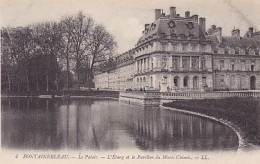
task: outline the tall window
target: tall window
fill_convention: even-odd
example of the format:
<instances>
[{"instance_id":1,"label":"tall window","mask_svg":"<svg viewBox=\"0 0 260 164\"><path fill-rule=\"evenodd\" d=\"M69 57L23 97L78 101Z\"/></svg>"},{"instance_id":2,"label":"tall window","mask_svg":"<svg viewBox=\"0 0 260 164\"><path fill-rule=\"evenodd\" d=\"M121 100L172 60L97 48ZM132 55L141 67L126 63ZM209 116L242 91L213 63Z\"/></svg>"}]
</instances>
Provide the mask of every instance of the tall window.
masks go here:
<instances>
[{"instance_id":1,"label":"tall window","mask_svg":"<svg viewBox=\"0 0 260 164\"><path fill-rule=\"evenodd\" d=\"M187 77L186 75L183 80L183 85L184 87L188 87L189 79L188 75Z\"/></svg>"},{"instance_id":2,"label":"tall window","mask_svg":"<svg viewBox=\"0 0 260 164\"><path fill-rule=\"evenodd\" d=\"M225 80L224 75L221 75L220 79L220 83L223 88L225 85Z\"/></svg>"},{"instance_id":3,"label":"tall window","mask_svg":"<svg viewBox=\"0 0 260 164\"><path fill-rule=\"evenodd\" d=\"M231 70L234 71L235 69L235 62L233 61L231 61Z\"/></svg>"},{"instance_id":4,"label":"tall window","mask_svg":"<svg viewBox=\"0 0 260 164\"><path fill-rule=\"evenodd\" d=\"M173 56L172 59L172 68L175 70L179 70L180 64L179 66L180 58L180 57Z\"/></svg>"},{"instance_id":5,"label":"tall window","mask_svg":"<svg viewBox=\"0 0 260 164\"><path fill-rule=\"evenodd\" d=\"M206 81L206 77L204 75L202 78L202 85L205 86L207 85Z\"/></svg>"},{"instance_id":6,"label":"tall window","mask_svg":"<svg viewBox=\"0 0 260 164\"><path fill-rule=\"evenodd\" d=\"M253 63L251 66L251 71L254 71L255 65Z\"/></svg>"},{"instance_id":7,"label":"tall window","mask_svg":"<svg viewBox=\"0 0 260 164\"><path fill-rule=\"evenodd\" d=\"M224 70L224 60L220 60L220 70Z\"/></svg>"},{"instance_id":8,"label":"tall window","mask_svg":"<svg viewBox=\"0 0 260 164\"><path fill-rule=\"evenodd\" d=\"M182 61L182 65L183 69L188 69L189 67L189 57L183 57Z\"/></svg>"},{"instance_id":9,"label":"tall window","mask_svg":"<svg viewBox=\"0 0 260 164\"><path fill-rule=\"evenodd\" d=\"M199 67L199 57L192 57L192 69L198 69Z\"/></svg>"},{"instance_id":10,"label":"tall window","mask_svg":"<svg viewBox=\"0 0 260 164\"><path fill-rule=\"evenodd\" d=\"M203 56L201 59L201 69L204 70L206 69L205 60L205 58Z\"/></svg>"},{"instance_id":11,"label":"tall window","mask_svg":"<svg viewBox=\"0 0 260 164\"><path fill-rule=\"evenodd\" d=\"M245 61L241 61L241 71L245 71L246 70L245 67Z\"/></svg>"},{"instance_id":12,"label":"tall window","mask_svg":"<svg viewBox=\"0 0 260 164\"><path fill-rule=\"evenodd\" d=\"M160 68L165 69L167 66L167 56L163 56L162 58L161 65L162 63L162 67Z\"/></svg>"}]
</instances>

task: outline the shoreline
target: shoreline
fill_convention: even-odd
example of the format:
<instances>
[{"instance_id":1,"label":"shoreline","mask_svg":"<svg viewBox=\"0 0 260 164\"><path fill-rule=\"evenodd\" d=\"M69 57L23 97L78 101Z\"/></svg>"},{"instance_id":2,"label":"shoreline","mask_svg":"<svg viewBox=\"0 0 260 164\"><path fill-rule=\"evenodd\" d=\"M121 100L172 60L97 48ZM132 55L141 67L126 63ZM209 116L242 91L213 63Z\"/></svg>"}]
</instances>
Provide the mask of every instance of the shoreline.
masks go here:
<instances>
[{"instance_id":1,"label":"shoreline","mask_svg":"<svg viewBox=\"0 0 260 164\"><path fill-rule=\"evenodd\" d=\"M230 121L224 119L218 118L197 112L189 111L190 110L179 109L171 107L168 107L161 105L159 107L164 109L178 112L188 114L197 116L205 118L218 122L227 126L233 130L236 134L238 138L238 151L243 150L247 150L246 147L251 146L246 142L246 138L241 129L241 128L236 125Z\"/></svg>"},{"instance_id":2,"label":"shoreline","mask_svg":"<svg viewBox=\"0 0 260 164\"><path fill-rule=\"evenodd\" d=\"M106 96L59 96L55 95L54 97L47 98L43 98L39 96L1 96L1 98L38 98L45 99L60 98L100 98L98 99L102 98L109 99L119 100L119 98L114 97L110 96L112 97Z\"/></svg>"}]
</instances>

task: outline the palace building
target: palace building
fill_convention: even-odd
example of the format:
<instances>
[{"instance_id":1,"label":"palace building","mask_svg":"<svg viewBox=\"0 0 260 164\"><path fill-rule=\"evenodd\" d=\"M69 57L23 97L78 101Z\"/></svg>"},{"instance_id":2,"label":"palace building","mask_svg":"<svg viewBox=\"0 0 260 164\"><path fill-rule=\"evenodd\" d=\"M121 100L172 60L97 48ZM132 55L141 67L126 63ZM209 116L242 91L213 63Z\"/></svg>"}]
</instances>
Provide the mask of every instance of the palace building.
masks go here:
<instances>
[{"instance_id":1,"label":"palace building","mask_svg":"<svg viewBox=\"0 0 260 164\"><path fill-rule=\"evenodd\" d=\"M210 29L206 30L206 19L202 18L197 15L190 15L189 11L185 12L185 16L183 17L176 13L176 7L170 7L170 15L165 15L161 9L155 9L155 21L149 24L145 24L143 33L134 48L126 52L115 57L117 63L116 68L108 72L98 72L94 77L95 87L101 89L123 90L127 89L138 90L143 89L163 92L194 91L231 90L249 90L260 89L260 31L256 32L251 26L244 36L240 36L240 29L233 29L230 36L222 36L222 28L212 24Z\"/></svg>"}]
</instances>

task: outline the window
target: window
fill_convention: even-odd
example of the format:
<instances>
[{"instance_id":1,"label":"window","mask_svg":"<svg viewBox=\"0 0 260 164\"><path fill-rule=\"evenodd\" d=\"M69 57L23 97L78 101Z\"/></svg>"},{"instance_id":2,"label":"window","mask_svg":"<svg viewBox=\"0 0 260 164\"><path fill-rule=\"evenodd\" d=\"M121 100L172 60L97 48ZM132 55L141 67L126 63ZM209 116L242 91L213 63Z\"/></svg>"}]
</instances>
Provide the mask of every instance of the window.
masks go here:
<instances>
[{"instance_id":1,"label":"window","mask_svg":"<svg viewBox=\"0 0 260 164\"><path fill-rule=\"evenodd\" d=\"M241 71L245 71L246 70L245 65L245 61L241 61Z\"/></svg>"},{"instance_id":2,"label":"window","mask_svg":"<svg viewBox=\"0 0 260 164\"><path fill-rule=\"evenodd\" d=\"M189 77L187 76L185 76L183 80L183 85L184 87L188 87Z\"/></svg>"},{"instance_id":3,"label":"window","mask_svg":"<svg viewBox=\"0 0 260 164\"><path fill-rule=\"evenodd\" d=\"M172 44L173 50L173 51L177 51L177 44Z\"/></svg>"},{"instance_id":4,"label":"window","mask_svg":"<svg viewBox=\"0 0 260 164\"><path fill-rule=\"evenodd\" d=\"M193 44L191 46L192 51L196 51L196 46L197 45Z\"/></svg>"},{"instance_id":5,"label":"window","mask_svg":"<svg viewBox=\"0 0 260 164\"><path fill-rule=\"evenodd\" d=\"M231 70L234 71L235 65L233 64L231 64Z\"/></svg>"},{"instance_id":6,"label":"window","mask_svg":"<svg viewBox=\"0 0 260 164\"><path fill-rule=\"evenodd\" d=\"M183 57L182 61L182 65L183 69L188 69L189 67L189 57Z\"/></svg>"},{"instance_id":7,"label":"window","mask_svg":"<svg viewBox=\"0 0 260 164\"><path fill-rule=\"evenodd\" d=\"M231 61L231 70L234 71L235 69L235 62L233 61Z\"/></svg>"},{"instance_id":8,"label":"window","mask_svg":"<svg viewBox=\"0 0 260 164\"><path fill-rule=\"evenodd\" d=\"M251 71L255 71L255 61L251 61Z\"/></svg>"},{"instance_id":9,"label":"window","mask_svg":"<svg viewBox=\"0 0 260 164\"><path fill-rule=\"evenodd\" d=\"M179 67L179 65L180 57L173 56L172 59L172 68L175 70L179 70L180 65Z\"/></svg>"},{"instance_id":10,"label":"window","mask_svg":"<svg viewBox=\"0 0 260 164\"><path fill-rule=\"evenodd\" d=\"M167 64L167 58L168 57L164 56L162 58L162 67L160 68L164 68L162 69L166 68Z\"/></svg>"},{"instance_id":11,"label":"window","mask_svg":"<svg viewBox=\"0 0 260 164\"><path fill-rule=\"evenodd\" d=\"M251 71L254 71L254 67L255 69L254 65L251 65Z\"/></svg>"},{"instance_id":12,"label":"window","mask_svg":"<svg viewBox=\"0 0 260 164\"><path fill-rule=\"evenodd\" d=\"M174 78L174 86L178 88L179 88L179 78L180 77L176 76Z\"/></svg>"},{"instance_id":13,"label":"window","mask_svg":"<svg viewBox=\"0 0 260 164\"><path fill-rule=\"evenodd\" d=\"M192 57L192 69L198 69L199 65L199 57Z\"/></svg>"},{"instance_id":14,"label":"window","mask_svg":"<svg viewBox=\"0 0 260 164\"><path fill-rule=\"evenodd\" d=\"M206 81L206 77L204 75L202 78L202 85L205 86L207 85Z\"/></svg>"},{"instance_id":15,"label":"window","mask_svg":"<svg viewBox=\"0 0 260 164\"><path fill-rule=\"evenodd\" d=\"M206 68L205 62L205 58L203 56L201 59L201 66L202 70L205 70Z\"/></svg>"},{"instance_id":16,"label":"window","mask_svg":"<svg viewBox=\"0 0 260 164\"><path fill-rule=\"evenodd\" d=\"M188 51L188 45L186 44L182 46L182 51Z\"/></svg>"},{"instance_id":17,"label":"window","mask_svg":"<svg viewBox=\"0 0 260 164\"><path fill-rule=\"evenodd\" d=\"M224 70L224 60L220 60L220 70Z\"/></svg>"},{"instance_id":18,"label":"window","mask_svg":"<svg viewBox=\"0 0 260 164\"><path fill-rule=\"evenodd\" d=\"M202 45L201 50L202 52L206 52L207 49L207 45Z\"/></svg>"},{"instance_id":19,"label":"window","mask_svg":"<svg viewBox=\"0 0 260 164\"><path fill-rule=\"evenodd\" d=\"M167 43L162 43L162 51L166 51L167 45Z\"/></svg>"},{"instance_id":20,"label":"window","mask_svg":"<svg viewBox=\"0 0 260 164\"><path fill-rule=\"evenodd\" d=\"M224 75L221 75L220 80L221 86L224 87L225 86L225 82Z\"/></svg>"}]
</instances>

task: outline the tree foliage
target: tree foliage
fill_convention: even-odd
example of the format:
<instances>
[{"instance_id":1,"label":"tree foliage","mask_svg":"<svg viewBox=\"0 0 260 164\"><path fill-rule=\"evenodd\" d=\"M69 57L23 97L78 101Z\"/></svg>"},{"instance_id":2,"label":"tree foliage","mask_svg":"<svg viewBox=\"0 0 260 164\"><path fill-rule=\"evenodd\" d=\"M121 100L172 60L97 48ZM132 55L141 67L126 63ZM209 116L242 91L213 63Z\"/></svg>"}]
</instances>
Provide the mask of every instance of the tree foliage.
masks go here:
<instances>
[{"instance_id":1,"label":"tree foliage","mask_svg":"<svg viewBox=\"0 0 260 164\"><path fill-rule=\"evenodd\" d=\"M103 69L111 63L109 59L115 51L116 43L112 35L106 30L104 26L95 23L94 19L79 12L78 14L62 18L59 22L46 22L24 27L15 27L11 28L7 27L1 29L1 47L2 89L10 91L18 91L22 90L31 91L41 91L58 90L63 87L69 88L74 85L79 89L82 85L91 87L93 79L94 68L102 62L108 60L107 64L103 65ZM73 78L77 82L73 84Z\"/></svg>"}]
</instances>

